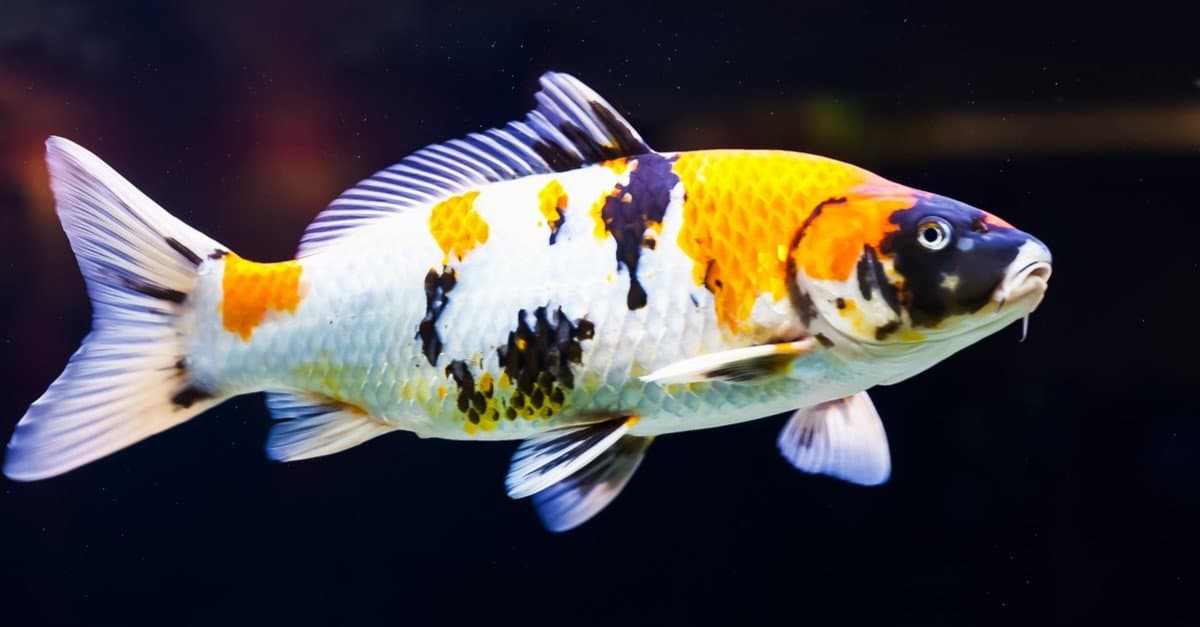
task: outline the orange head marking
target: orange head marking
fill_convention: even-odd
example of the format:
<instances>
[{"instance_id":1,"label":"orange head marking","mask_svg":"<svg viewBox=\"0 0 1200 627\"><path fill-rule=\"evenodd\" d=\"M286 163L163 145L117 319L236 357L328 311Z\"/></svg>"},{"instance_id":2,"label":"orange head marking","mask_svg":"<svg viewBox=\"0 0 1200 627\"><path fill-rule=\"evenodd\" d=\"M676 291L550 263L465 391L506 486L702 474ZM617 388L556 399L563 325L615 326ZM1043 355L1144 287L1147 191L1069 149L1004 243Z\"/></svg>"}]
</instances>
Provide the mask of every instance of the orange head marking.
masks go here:
<instances>
[{"instance_id":1,"label":"orange head marking","mask_svg":"<svg viewBox=\"0 0 1200 627\"><path fill-rule=\"evenodd\" d=\"M474 201L480 192L472 191L443 200L433 206L429 219L430 232L444 253L443 264L449 264L451 253L461 260L472 249L487 242L489 233L488 225L474 209Z\"/></svg>"},{"instance_id":2,"label":"orange head marking","mask_svg":"<svg viewBox=\"0 0 1200 627\"><path fill-rule=\"evenodd\" d=\"M302 298L300 281L302 270L300 262L295 260L276 263L257 263L245 260L230 252L224 258L224 272L222 282L223 296L221 308L222 320L225 329L247 341L251 338L255 328L261 324L269 310L294 313Z\"/></svg>"},{"instance_id":3,"label":"orange head marking","mask_svg":"<svg viewBox=\"0 0 1200 627\"><path fill-rule=\"evenodd\" d=\"M756 301L764 294L776 301L788 297L787 268L794 236L818 204L830 198L842 196L872 176L861 169L828 159L799 153L772 151L719 150L681 153L673 167L683 184L685 193L683 224L678 239L678 246L693 259L693 279L713 293L715 310L720 326L737 334L749 320Z\"/></svg>"}]
</instances>

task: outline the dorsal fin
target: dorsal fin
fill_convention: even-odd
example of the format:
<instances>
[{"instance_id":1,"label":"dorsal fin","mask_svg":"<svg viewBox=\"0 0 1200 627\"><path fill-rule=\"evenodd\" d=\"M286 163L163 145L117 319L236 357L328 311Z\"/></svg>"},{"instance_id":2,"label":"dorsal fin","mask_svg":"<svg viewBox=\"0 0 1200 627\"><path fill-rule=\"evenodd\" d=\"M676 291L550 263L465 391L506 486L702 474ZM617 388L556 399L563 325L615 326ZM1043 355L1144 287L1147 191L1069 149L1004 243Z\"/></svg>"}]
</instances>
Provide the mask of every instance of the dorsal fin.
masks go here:
<instances>
[{"instance_id":1,"label":"dorsal fin","mask_svg":"<svg viewBox=\"0 0 1200 627\"><path fill-rule=\"evenodd\" d=\"M415 206L421 206L492 182L572 169L598 162L652 151L636 131L607 101L569 74L549 72L540 77L541 90L535 95L539 105L522 120L510 122L503 127L470 134L465 138L427 146L356 185L339 196L310 224L302 237L297 257L310 255L355 230Z\"/></svg>"}]
</instances>

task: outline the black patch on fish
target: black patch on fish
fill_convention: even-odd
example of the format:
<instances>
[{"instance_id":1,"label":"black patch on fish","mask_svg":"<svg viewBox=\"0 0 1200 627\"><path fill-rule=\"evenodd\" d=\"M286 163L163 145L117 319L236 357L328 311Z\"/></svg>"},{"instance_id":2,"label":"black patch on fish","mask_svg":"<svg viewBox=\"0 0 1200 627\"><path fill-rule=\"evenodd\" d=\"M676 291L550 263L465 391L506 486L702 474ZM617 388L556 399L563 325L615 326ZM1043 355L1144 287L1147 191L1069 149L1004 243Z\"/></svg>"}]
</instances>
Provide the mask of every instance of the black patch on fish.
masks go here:
<instances>
[{"instance_id":1,"label":"black patch on fish","mask_svg":"<svg viewBox=\"0 0 1200 627\"><path fill-rule=\"evenodd\" d=\"M584 161L575 156L556 143L547 142L539 139L533 142L530 146L547 164L553 171L558 172L569 171L586 165Z\"/></svg>"},{"instance_id":2,"label":"black patch on fish","mask_svg":"<svg viewBox=\"0 0 1200 627\"><path fill-rule=\"evenodd\" d=\"M835 301L836 306L839 310L841 309L845 309L846 305L844 298L838 297Z\"/></svg>"},{"instance_id":3,"label":"black patch on fish","mask_svg":"<svg viewBox=\"0 0 1200 627\"><path fill-rule=\"evenodd\" d=\"M963 203L941 196L921 196L912 208L894 212L889 220L900 228L886 236L880 247L880 253L894 256L894 268L904 279L902 300L907 308L914 326L935 327L949 316L973 313L987 304L1022 245L1034 238L1013 228L990 225L984 232L972 227L984 219L984 213ZM953 241L940 251L930 251L917 242L919 226L930 216L940 216L952 225ZM943 284L946 275L958 276L957 285L947 289ZM970 250L960 250L959 243L965 238L973 241Z\"/></svg>"},{"instance_id":4,"label":"black patch on fish","mask_svg":"<svg viewBox=\"0 0 1200 627\"><path fill-rule=\"evenodd\" d=\"M166 244L190 262L195 266L198 266L202 260L200 256L173 237L165 237Z\"/></svg>"},{"instance_id":5,"label":"black patch on fish","mask_svg":"<svg viewBox=\"0 0 1200 627\"><path fill-rule=\"evenodd\" d=\"M881 341L885 339L900 328L901 324L898 319L893 319L887 323L876 328L875 334L875 338L877 341Z\"/></svg>"},{"instance_id":6,"label":"black patch on fish","mask_svg":"<svg viewBox=\"0 0 1200 627\"><path fill-rule=\"evenodd\" d=\"M217 260L221 259L228 254L228 251L220 249L217 249L208 255L208 258L212 260Z\"/></svg>"},{"instance_id":7,"label":"black patch on fish","mask_svg":"<svg viewBox=\"0 0 1200 627\"><path fill-rule=\"evenodd\" d=\"M612 147L616 153L612 158L653 152L649 146L637 137L627 123L618 119L614 112L597 102L591 101L589 103L595 118L601 122L607 135L615 140L616 144Z\"/></svg>"},{"instance_id":8,"label":"black patch on fish","mask_svg":"<svg viewBox=\"0 0 1200 627\"><path fill-rule=\"evenodd\" d=\"M560 308L550 311L545 307L539 307L531 314L525 310L519 310L516 329L510 333L507 343L497 350L499 362L515 389L509 403L516 413L535 413L548 403L560 407L565 399L565 392L574 388L575 382L571 364L582 364L582 342L594 337L594 325L586 319L571 321Z\"/></svg>"},{"instance_id":9,"label":"black patch on fish","mask_svg":"<svg viewBox=\"0 0 1200 627\"><path fill-rule=\"evenodd\" d=\"M627 297L627 306L631 311L644 307L647 302L647 295L639 280L637 273L641 252L646 239L646 231L652 223L661 224L670 200L671 191L679 180L672 168L673 159L654 153L637 156L636 165L632 169L628 186L618 183L606 199L601 213L606 229L617 243L616 259L619 267L623 265L630 276L630 285Z\"/></svg>"},{"instance_id":10,"label":"black patch on fish","mask_svg":"<svg viewBox=\"0 0 1200 627\"><path fill-rule=\"evenodd\" d=\"M800 289L797 279L798 270L795 257L795 252L811 224L820 216L827 205L845 203L847 199L843 197L831 197L817 204L794 234L789 245L785 269L786 283L790 302L806 327L817 314L815 304L809 295Z\"/></svg>"},{"instance_id":11,"label":"black patch on fish","mask_svg":"<svg viewBox=\"0 0 1200 627\"><path fill-rule=\"evenodd\" d=\"M125 276L121 276L120 280L127 288L150 297L179 304L184 303L187 298L187 294L181 291L138 281Z\"/></svg>"},{"instance_id":12,"label":"black patch on fish","mask_svg":"<svg viewBox=\"0 0 1200 627\"><path fill-rule=\"evenodd\" d=\"M834 342L823 334L817 333L814 337L822 346L826 348L830 348L834 346Z\"/></svg>"},{"instance_id":13,"label":"black patch on fish","mask_svg":"<svg viewBox=\"0 0 1200 627\"><path fill-rule=\"evenodd\" d=\"M865 300L871 300L874 291L878 290L890 308L898 314L901 309L900 296L898 290L888 279L886 272L875 251L870 245L866 245L857 265L857 277L859 290Z\"/></svg>"},{"instance_id":14,"label":"black patch on fish","mask_svg":"<svg viewBox=\"0 0 1200 627\"><path fill-rule=\"evenodd\" d=\"M441 352L443 345L436 327L437 320L448 303L448 294L456 284L456 274L452 268L444 268L440 274L434 269L430 269L424 280L424 287L426 298L426 308L424 316L418 327L416 338L422 341L422 351L431 365L436 365L436 361Z\"/></svg>"},{"instance_id":15,"label":"black patch on fish","mask_svg":"<svg viewBox=\"0 0 1200 627\"><path fill-rule=\"evenodd\" d=\"M477 390L475 377L466 361L462 360L454 360L449 363L445 369L445 373L454 380L458 388L458 393L456 399L456 406L460 412L464 413L469 421L474 424L479 424L483 415L487 410L491 396L492 390Z\"/></svg>"},{"instance_id":16,"label":"black patch on fish","mask_svg":"<svg viewBox=\"0 0 1200 627\"><path fill-rule=\"evenodd\" d=\"M213 398L212 394L194 386L189 386L173 395L170 400L176 406L180 408L189 408L196 402Z\"/></svg>"}]
</instances>

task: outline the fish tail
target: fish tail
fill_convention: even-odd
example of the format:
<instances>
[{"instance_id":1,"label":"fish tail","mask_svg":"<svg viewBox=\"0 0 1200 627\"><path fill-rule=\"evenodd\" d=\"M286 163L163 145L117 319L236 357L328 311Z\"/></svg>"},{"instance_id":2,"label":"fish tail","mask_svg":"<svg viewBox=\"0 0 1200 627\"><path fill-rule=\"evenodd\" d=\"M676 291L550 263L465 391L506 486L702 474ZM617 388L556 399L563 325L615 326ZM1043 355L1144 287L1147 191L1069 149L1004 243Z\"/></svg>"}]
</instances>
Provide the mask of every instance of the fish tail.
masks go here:
<instances>
[{"instance_id":1,"label":"fish tail","mask_svg":"<svg viewBox=\"0 0 1200 627\"><path fill-rule=\"evenodd\" d=\"M58 475L104 456L185 421L223 400L200 387L188 374L186 354L190 327L189 300L206 259L224 254L227 249L166 212L93 154L66 139L51 137L47 142L47 161L58 214L84 277L93 306L93 327L64 370L20 420L9 444L3 471L11 480L30 481Z\"/></svg>"}]
</instances>

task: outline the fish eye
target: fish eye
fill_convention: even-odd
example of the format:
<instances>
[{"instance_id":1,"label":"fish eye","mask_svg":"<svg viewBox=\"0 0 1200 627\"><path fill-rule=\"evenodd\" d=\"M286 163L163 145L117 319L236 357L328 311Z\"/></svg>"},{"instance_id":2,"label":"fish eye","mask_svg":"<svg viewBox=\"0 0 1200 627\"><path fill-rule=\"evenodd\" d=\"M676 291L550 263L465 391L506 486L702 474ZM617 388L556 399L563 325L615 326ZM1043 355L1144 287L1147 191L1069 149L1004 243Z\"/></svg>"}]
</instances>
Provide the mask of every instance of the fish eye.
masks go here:
<instances>
[{"instance_id":1,"label":"fish eye","mask_svg":"<svg viewBox=\"0 0 1200 627\"><path fill-rule=\"evenodd\" d=\"M930 217L921 222L917 230L917 241L921 246L930 251L938 251L944 249L950 242L952 238L952 227L947 221L939 217Z\"/></svg>"}]
</instances>

